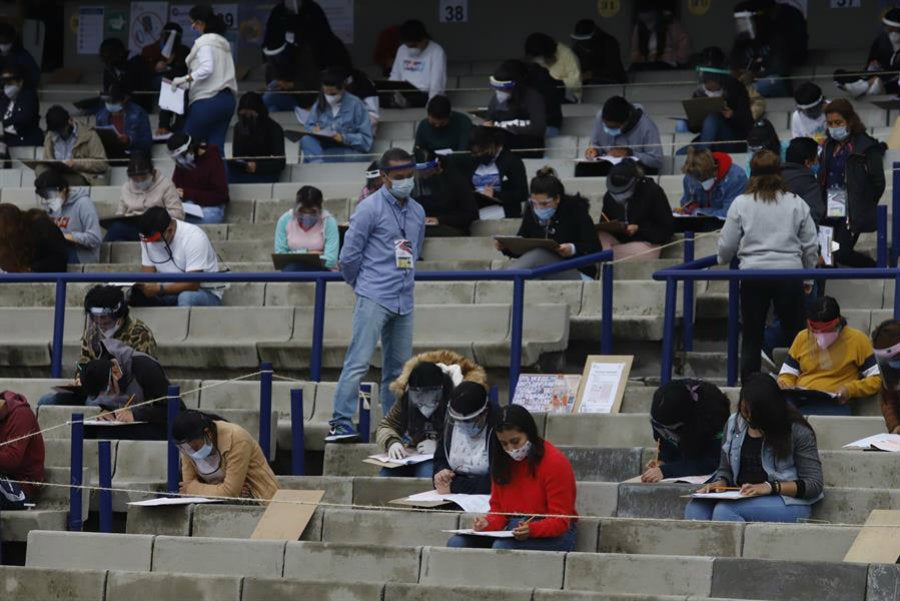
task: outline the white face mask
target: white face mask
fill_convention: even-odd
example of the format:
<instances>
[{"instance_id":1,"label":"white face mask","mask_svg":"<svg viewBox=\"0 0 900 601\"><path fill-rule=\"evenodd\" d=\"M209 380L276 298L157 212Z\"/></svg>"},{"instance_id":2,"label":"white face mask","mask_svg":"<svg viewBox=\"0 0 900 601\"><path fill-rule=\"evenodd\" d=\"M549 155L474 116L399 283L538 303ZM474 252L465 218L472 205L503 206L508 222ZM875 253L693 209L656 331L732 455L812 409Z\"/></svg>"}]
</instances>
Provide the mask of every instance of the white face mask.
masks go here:
<instances>
[{"instance_id":1,"label":"white face mask","mask_svg":"<svg viewBox=\"0 0 900 601\"><path fill-rule=\"evenodd\" d=\"M132 186L138 191L147 191L153 184L153 178L149 178L144 180L138 181L132 180Z\"/></svg>"},{"instance_id":2,"label":"white face mask","mask_svg":"<svg viewBox=\"0 0 900 601\"><path fill-rule=\"evenodd\" d=\"M4 55L8 55L12 48L12 44L0 44L0 52Z\"/></svg>"},{"instance_id":3,"label":"white face mask","mask_svg":"<svg viewBox=\"0 0 900 601\"><path fill-rule=\"evenodd\" d=\"M415 182L414 176L405 179L395 180L391 180L390 192L398 199L404 199L410 196L414 188Z\"/></svg>"},{"instance_id":4,"label":"white face mask","mask_svg":"<svg viewBox=\"0 0 900 601\"><path fill-rule=\"evenodd\" d=\"M723 89L719 89L714 91L708 89L704 87L704 91L707 97L719 97L723 96Z\"/></svg>"},{"instance_id":5,"label":"white face mask","mask_svg":"<svg viewBox=\"0 0 900 601\"><path fill-rule=\"evenodd\" d=\"M888 32L888 37L893 47L896 49L900 46L900 32Z\"/></svg>"},{"instance_id":6,"label":"white face mask","mask_svg":"<svg viewBox=\"0 0 900 601\"><path fill-rule=\"evenodd\" d=\"M59 195L55 195L51 197L46 199L42 199L41 204L50 215L59 214L61 210L63 203L62 199Z\"/></svg>"},{"instance_id":7,"label":"white face mask","mask_svg":"<svg viewBox=\"0 0 900 601\"><path fill-rule=\"evenodd\" d=\"M700 182L702 188L707 192L711 190L715 185L716 179L713 177Z\"/></svg>"},{"instance_id":8,"label":"white face mask","mask_svg":"<svg viewBox=\"0 0 900 601\"><path fill-rule=\"evenodd\" d=\"M503 104L507 102L511 97L511 93L503 91L497 90L495 92L495 96L499 104Z\"/></svg>"},{"instance_id":9,"label":"white face mask","mask_svg":"<svg viewBox=\"0 0 900 601\"><path fill-rule=\"evenodd\" d=\"M506 453L515 461L520 462L527 458L529 452L531 448L531 441L526 441L522 446L516 449L506 450Z\"/></svg>"},{"instance_id":10,"label":"white face mask","mask_svg":"<svg viewBox=\"0 0 900 601\"><path fill-rule=\"evenodd\" d=\"M341 94L332 95L324 94L326 101L329 105L333 107L337 105L341 102L342 96Z\"/></svg>"},{"instance_id":11,"label":"white face mask","mask_svg":"<svg viewBox=\"0 0 900 601\"><path fill-rule=\"evenodd\" d=\"M413 58L416 58L420 56L422 52L422 49L417 47L407 47L409 56Z\"/></svg>"},{"instance_id":12,"label":"white face mask","mask_svg":"<svg viewBox=\"0 0 900 601\"><path fill-rule=\"evenodd\" d=\"M115 324L109 328L105 329L100 329L101 333L102 333L103 337L108 339L113 337L118 328L118 324Z\"/></svg>"}]
</instances>

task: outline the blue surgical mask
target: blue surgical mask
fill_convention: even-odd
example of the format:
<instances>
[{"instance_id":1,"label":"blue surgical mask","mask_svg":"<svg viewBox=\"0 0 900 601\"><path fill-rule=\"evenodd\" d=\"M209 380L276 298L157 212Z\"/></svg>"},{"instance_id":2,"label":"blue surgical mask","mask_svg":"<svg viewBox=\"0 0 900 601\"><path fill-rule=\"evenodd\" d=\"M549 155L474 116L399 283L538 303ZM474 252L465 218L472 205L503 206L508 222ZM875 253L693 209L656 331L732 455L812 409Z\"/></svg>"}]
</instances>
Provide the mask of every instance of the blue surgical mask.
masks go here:
<instances>
[{"instance_id":1,"label":"blue surgical mask","mask_svg":"<svg viewBox=\"0 0 900 601\"><path fill-rule=\"evenodd\" d=\"M298 222L303 228L308 229L312 228L319 220L319 214L314 214L302 213L298 215Z\"/></svg>"},{"instance_id":2,"label":"blue surgical mask","mask_svg":"<svg viewBox=\"0 0 900 601\"><path fill-rule=\"evenodd\" d=\"M900 370L900 360L891 360L887 361L888 366L896 370Z\"/></svg>"},{"instance_id":3,"label":"blue surgical mask","mask_svg":"<svg viewBox=\"0 0 900 601\"><path fill-rule=\"evenodd\" d=\"M850 135L846 127L828 127L829 136L836 141L843 141Z\"/></svg>"},{"instance_id":4,"label":"blue surgical mask","mask_svg":"<svg viewBox=\"0 0 900 601\"><path fill-rule=\"evenodd\" d=\"M415 180L413 176L405 179L395 180L391 180L390 192L398 199L404 199L410 196L415 186Z\"/></svg>"},{"instance_id":5,"label":"blue surgical mask","mask_svg":"<svg viewBox=\"0 0 900 601\"><path fill-rule=\"evenodd\" d=\"M810 170L811 172L814 176L818 176L820 171L821 166L818 162L810 166Z\"/></svg>"},{"instance_id":6,"label":"blue surgical mask","mask_svg":"<svg viewBox=\"0 0 900 601\"><path fill-rule=\"evenodd\" d=\"M123 110L123 103L112 103L106 102L105 105L106 109L111 113L117 113Z\"/></svg>"},{"instance_id":7,"label":"blue surgical mask","mask_svg":"<svg viewBox=\"0 0 900 601\"><path fill-rule=\"evenodd\" d=\"M610 128L603 123L603 129L606 134L612 136L617 136L621 135L622 131L621 127L617 128Z\"/></svg>"},{"instance_id":8,"label":"blue surgical mask","mask_svg":"<svg viewBox=\"0 0 900 601\"><path fill-rule=\"evenodd\" d=\"M213 449L213 445L209 442L207 442L198 450L190 453L191 458L195 460L202 460L207 458L211 453Z\"/></svg>"}]
</instances>

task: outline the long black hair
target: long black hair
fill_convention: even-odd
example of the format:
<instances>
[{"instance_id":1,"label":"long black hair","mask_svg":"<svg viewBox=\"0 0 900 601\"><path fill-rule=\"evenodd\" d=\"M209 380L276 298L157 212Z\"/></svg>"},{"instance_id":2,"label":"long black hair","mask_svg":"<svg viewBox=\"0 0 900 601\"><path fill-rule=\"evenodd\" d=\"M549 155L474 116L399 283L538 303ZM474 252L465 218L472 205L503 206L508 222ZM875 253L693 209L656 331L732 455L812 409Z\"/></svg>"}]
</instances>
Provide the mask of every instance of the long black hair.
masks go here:
<instances>
[{"instance_id":1,"label":"long black hair","mask_svg":"<svg viewBox=\"0 0 900 601\"><path fill-rule=\"evenodd\" d=\"M792 451L792 428L795 423L806 427L815 432L799 410L787 402L775 379L768 375L756 373L749 376L740 390L740 404L749 411L750 416L748 425L763 432L767 444L771 445L777 457L782 458L789 456Z\"/></svg>"},{"instance_id":2,"label":"long black hair","mask_svg":"<svg viewBox=\"0 0 900 601\"><path fill-rule=\"evenodd\" d=\"M184 410L177 415L172 424L172 438L178 444L184 443L204 437L204 431L208 430L212 433L214 437L217 436L217 428L214 421L228 421L217 415L203 412L196 410Z\"/></svg>"},{"instance_id":3,"label":"long black hair","mask_svg":"<svg viewBox=\"0 0 900 601\"><path fill-rule=\"evenodd\" d=\"M228 27L222 17L216 14L212 6L208 4L199 4L192 7L189 12L189 16L192 21L202 21L205 25L204 33L208 34L210 33L224 35Z\"/></svg>"},{"instance_id":4,"label":"long black hair","mask_svg":"<svg viewBox=\"0 0 900 601\"><path fill-rule=\"evenodd\" d=\"M670 428L674 424L682 424L676 428L671 428L678 433L678 448L685 457L693 458L702 455L706 443L709 439L721 435L730 414L730 400L716 385L699 380L679 379L660 386L654 393L650 412L652 420Z\"/></svg>"},{"instance_id":5,"label":"long black hair","mask_svg":"<svg viewBox=\"0 0 900 601\"><path fill-rule=\"evenodd\" d=\"M494 435L491 441L491 463L490 467L492 480L498 484L508 484L510 480L511 467L514 460L510 458L500 443L496 435L498 433L510 430L517 430L523 433L532 444L527 458L531 474L535 473L538 465L543 458L545 452L543 439L538 433L536 424L533 417L528 410L520 405L511 404L501 408L494 430Z\"/></svg>"}]
</instances>

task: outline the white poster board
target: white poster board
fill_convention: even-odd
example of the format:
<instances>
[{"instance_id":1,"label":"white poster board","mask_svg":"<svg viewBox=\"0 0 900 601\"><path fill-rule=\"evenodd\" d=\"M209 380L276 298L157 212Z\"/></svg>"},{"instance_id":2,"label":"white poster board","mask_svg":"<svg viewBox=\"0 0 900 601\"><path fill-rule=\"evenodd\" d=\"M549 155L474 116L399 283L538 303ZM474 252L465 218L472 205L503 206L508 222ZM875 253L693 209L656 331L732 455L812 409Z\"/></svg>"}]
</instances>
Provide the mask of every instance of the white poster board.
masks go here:
<instances>
[{"instance_id":1,"label":"white poster board","mask_svg":"<svg viewBox=\"0 0 900 601\"><path fill-rule=\"evenodd\" d=\"M76 40L77 53L87 55L95 55L99 54L99 48L104 38L104 6L81 6L78 10L78 22Z\"/></svg>"},{"instance_id":2,"label":"white poster board","mask_svg":"<svg viewBox=\"0 0 900 601\"><path fill-rule=\"evenodd\" d=\"M512 403L521 405L533 413L572 413L578 393L578 389L581 381L581 376L576 374L520 374Z\"/></svg>"},{"instance_id":3,"label":"white poster board","mask_svg":"<svg viewBox=\"0 0 900 601\"><path fill-rule=\"evenodd\" d=\"M343 43L352 45L354 41L354 4L353 0L319 0L320 5L327 17L332 30Z\"/></svg>"},{"instance_id":4,"label":"white poster board","mask_svg":"<svg viewBox=\"0 0 900 601\"><path fill-rule=\"evenodd\" d=\"M129 37L128 48L131 55L140 54L143 48L156 42L159 38L168 15L168 2L131 2Z\"/></svg>"},{"instance_id":5,"label":"white poster board","mask_svg":"<svg viewBox=\"0 0 900 601\"><path fill-rule=\"evenodd\" d=\"M625 388L633 361L633 356L595 355L589 355L586 360L574 413L619 413Z\"/></svg>"}]
</instances>

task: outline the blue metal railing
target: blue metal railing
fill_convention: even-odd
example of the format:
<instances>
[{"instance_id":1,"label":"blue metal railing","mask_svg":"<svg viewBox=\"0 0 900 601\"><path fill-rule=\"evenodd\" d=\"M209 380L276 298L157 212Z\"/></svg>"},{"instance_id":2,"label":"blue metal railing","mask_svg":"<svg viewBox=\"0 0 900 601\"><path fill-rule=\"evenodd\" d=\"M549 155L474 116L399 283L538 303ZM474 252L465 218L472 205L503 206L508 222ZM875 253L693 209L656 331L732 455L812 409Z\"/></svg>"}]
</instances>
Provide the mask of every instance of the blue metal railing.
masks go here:
<instances>
[{"instance_id":1,"label":"blue metal railing","mask_svg":"<svg viewBox=\"0 0 900 601\"><path fill-rule=\"evenodd\" d=\"M51 377L61 377L66 293L67 283L164 282L197 282L220 283L255 282L315 282L315 299L311 358L310 363L310 380L321 381L326 291L327 282L343 281L341 275L335 272L266 272L182 273L174 274L148 273L77 273L0 273L0 286L4 283L55 283L54 323L51 350ZM513 281L513 287L509 382L510 396L514 393L520 370L524 312L524 282L561 272L611 260L613 256L611 249L531 270L422 271L415 274L416 281ZM603 289L601 313L602 325L601 352L608 355L612 346L612 265L604 265L602 272Z\"/></svg>"}]
</instances>

